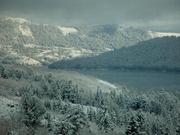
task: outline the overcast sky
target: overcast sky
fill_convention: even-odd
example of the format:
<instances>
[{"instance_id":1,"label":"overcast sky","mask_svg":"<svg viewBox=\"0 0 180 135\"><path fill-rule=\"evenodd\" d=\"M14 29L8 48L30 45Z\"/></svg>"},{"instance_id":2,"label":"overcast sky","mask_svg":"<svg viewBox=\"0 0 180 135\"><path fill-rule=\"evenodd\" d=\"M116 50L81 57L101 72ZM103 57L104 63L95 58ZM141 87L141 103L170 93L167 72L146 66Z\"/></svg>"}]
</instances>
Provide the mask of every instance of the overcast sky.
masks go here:
<instances>
[{"instance_id":1,"label":"overcast sky","mask_svg":"<svg viewBox=\"0 0 180 135\"><path fill-rule=\"evenodd\" d=\"M95 24L123 24L150 29L152 30L161 31L180 32L180 0L0 0L0 15L20 17L24 17L30 19L34 22L47 23L67 25Z\"/></svg>"}]
</instances>

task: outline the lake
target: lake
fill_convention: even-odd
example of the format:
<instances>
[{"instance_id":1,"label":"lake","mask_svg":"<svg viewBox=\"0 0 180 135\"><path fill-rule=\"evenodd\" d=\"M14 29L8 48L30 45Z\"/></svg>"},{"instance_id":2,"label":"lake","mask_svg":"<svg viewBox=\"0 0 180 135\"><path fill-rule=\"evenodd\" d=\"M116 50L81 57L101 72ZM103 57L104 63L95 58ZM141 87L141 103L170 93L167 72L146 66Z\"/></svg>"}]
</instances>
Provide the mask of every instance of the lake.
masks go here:
<instances>
[{"instance_id":1,"label":"lake","mask_svg":"<svg viewBox=\"0 0 180 135\"><path fill-rule=\"evenodd\" d=\"M92 76L107 81L116 85L122 85L127 87L128 89L133 90L159 90L164 89L170 91L180 91L180 73L178 72L166 72L148 71L131 71L113 70L97 70L93 69L95 70L79 70L77 71L83 74Z\"/></svg>"}]
</instances>

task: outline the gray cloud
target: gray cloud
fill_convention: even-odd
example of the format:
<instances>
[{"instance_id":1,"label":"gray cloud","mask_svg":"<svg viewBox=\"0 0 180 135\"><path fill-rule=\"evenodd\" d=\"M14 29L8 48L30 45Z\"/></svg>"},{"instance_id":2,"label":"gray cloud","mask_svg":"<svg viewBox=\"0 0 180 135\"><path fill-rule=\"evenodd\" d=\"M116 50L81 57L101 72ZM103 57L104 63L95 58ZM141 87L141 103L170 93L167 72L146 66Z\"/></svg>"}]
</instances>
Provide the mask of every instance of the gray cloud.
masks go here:
<instances>
[{"instance_id":1,"label":"gray cloud","mask_svg":"<svg viewBox=\"0 0 180 135\"><path fill-rule=\"evenodd\" d=\"M180 0L0 0L0 15L7 15L21 17L25 17L35 22L48 23L68 25L87 24L106 24L110 23L117 24L125 24L132 25L149 29L161 31L169 31L180 32Z\"/></svg>"}]
</instances>

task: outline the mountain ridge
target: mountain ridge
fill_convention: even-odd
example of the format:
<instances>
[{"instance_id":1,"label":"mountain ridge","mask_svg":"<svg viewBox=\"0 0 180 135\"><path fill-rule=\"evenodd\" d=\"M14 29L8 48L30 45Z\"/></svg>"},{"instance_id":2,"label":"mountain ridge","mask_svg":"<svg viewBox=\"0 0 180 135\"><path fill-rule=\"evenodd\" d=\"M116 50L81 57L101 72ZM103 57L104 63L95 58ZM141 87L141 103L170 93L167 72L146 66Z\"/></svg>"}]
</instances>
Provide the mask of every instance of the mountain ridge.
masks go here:
<instances>
[{"instance_id":1,"label":"mountain ridge","mask_svg":"<svg viewBox=\"0 0 180 135\"><path fill-rule=\"evenodd\" d=\"M51 63L55 62L59 60L65 60L80 57L94 56L99 54L117 49L124 47L132 46L142 41L148 40L154 38L153 33L148 31L132 27L109 24L110 25L76 26L63 26L43 24L37 24L23 18L4 17L0 17L0 47L2 51L6 54L0 60L8 63L14 62L18 64L22 64L36 66L47 65ZM155 36L159 36L156 32Z\"/></svg>"},{"instance_id":2,"label":"mountain ridge","mask_svg":"<svg viewBox=\"0 0 180 135\"><path fill-rule=\"evenodd\" d=\"M129 47L119 49L101 54L98 56L83 58L78 58L66 61L62 61L53 63L54 64L49 65L49 68L85 68L89 69L94 68L100 68L121 69L144 69L165 70L176 70L180 71L180 38L176 37L166 37L162 38L157 38L146 41L141 42L136 45Z\"/></svg>"}]
</instances>

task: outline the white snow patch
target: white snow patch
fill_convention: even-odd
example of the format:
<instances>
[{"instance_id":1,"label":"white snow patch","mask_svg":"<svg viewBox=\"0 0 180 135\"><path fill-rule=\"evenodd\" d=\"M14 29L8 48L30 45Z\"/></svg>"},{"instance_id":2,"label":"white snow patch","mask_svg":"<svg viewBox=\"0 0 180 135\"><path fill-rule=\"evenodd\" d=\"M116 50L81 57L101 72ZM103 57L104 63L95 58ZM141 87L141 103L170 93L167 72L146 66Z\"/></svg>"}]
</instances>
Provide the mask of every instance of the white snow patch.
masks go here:
<instances>
[{"instance_id":1,"label":"white snow patch","mask_svg":"<svg viewBox=\"0 0 180 135\"><path fill-rule=\"evenodd\" d=\"M5 17L5 20L11 20L13 22L17 22L21 24L25 23L29 23L27 22L29 21L23 18L17 18L9 17Z\"/></svg>"},{"instance_id":2,"label":"white snow patch","mask_svg":"<svg viewBox=\"0 0 180 135\"><path fill-rule=\"evenodd\" d=\"M78 31L78 30L72 27L62 27L58 26L57 25L58 29L60 29L64 36L65 35L72 33L77 33Z\"/></svg>"},{"instance_id":3,"label":"white snow patch","mask_svg":"<svg viewBox=\"0 0 180 135\"><path fill-rule=\"evenodd\" d=\"M79 50L72 50L71 49L70 56L74 57L78 57L82 55L82 52Z\"/></svg>"},{"instance_id":4,"label":"white snow patch","mask_svg":"<svg viewBox=\"0 0 180 135\"><path fill-rule=\"evenodd\" d=\"M18 56L18 53L10 50L8 50L8 54L9 53L14 56Z\"/></svg>"},{"instance_id":5,"label":"white snow patch","mask_svg":"<svg viewBox=\"0 0 180 135\"><path fill-rule=\"evenodd\" d=\"M104 49L107 51L112 51L114 49L106 48Z\"/></svg>"},{"instance_id":6,"label":"white snow patch","mask_svg":"<svg viewBox=\"0 0 180 135\"><path fill-rule=\"evenodd\" d=\"M24 44L24 47L31 48L33 48L37 46L35 45L30 43L28 44Z\"/></svg>"},{"instance_id":7,"label":"white snow patch","mask_svg":"<svg viewBox=\"0 0 180 135\"><path fill-rule=\"evenodd\" d=\"M92 50L90 50L82 48L82 50L81 48L82 52L87 53L93 53Z\"/></svg>"},{"instance_id":8,"label":"white snow patch","mask_svg":"<svg viewBox=\"0 0 180 135\"><path fill-rule=\"evenodd\" d=\"M0 111L0 117L8 117L9 115L9 113L13 113L13 112L17 111L18 103L17 101L11 99L5 98L7 97L0 96L0 106L1 104Z\"/></svg>"},{"instance_id":9,"label":"white snow patch","mask_svg":"<svg viewBox=\"0 0 180 135\"><path fill-rule=\"evenodd\" d=\"M54 53L54 56L59 57L59 54L58 53Z\"/></svg>"},{"instance_id":10,"label":"white snow patch","mask_svg":"<svg viewBox=\"0 0 180 135\"><path fill-rule=\"evenodd\" d=\"M112 88L117 88L115 85L103 80L97 79L98 82L108 86Z\"/></svg>"},{"instance_id":11,"label":"white snow patch","mask_svg":"<svg viewBox=\"0 0 180 135\"><path fill-rule=\"evenodd\" d=\"M70 47L62 47L62 49L68 50L72 50L76 48Z\"/></svg>"},{"instance_id":12,"label":"white snow patch","mask_svg":"<svg viewBox=\"0 0 180 135\"><path fill-rule=\"evenodd\" d=\"M49 50L46 50L41 53L44 54L51 53L53 51Z\"/></svg>"},{"instance_id":13,"label":"white snow patch","mask_svg":"<svg viewBox=\"0 0 180 135\"><path fill-rule=\"evenodd\" d=\"M71 47L65 48L67 47L62 47L62 51L63 49L66 53L67 54L71 57L75 58L73 57L79 57L85 54L90 54L94 53L90 50L84 49L82 47L82 49Z\"/></svg>"},{"instance_id":14,"label":"white snow patch","mask_svg":"<svg viewBox=\"0 0 180 135\"><path fill-rule=\"evenodd\" d=\"M45 50L39 54L38 53L38 57L43 57L47 55L47 54L53 52L50 50Z\"/></svg>"},{"instance_id":15,"label":"white snow patch","mask_svg":"<svg viewBox=\"0 0 180 135\"><path fill-rule=\"evenodd\" d=\"M37 66L41 66L41 63L38 61L26 56L22 56L19 61L20 64L31 65Z\"/></svg>"},{"instance_id":16,"label":"white snow patch","mask_svg":"<svg viewBox=\"0 0 180 135\"><path fill-rule=\"evenodd\" d=\"M85 34L81 34L80 37L82 38L86 38L87 36Z\"/></svg>"},{"instance_id":17,"label":"white snow patch","mask_svg":"<svg viewBox=\"0 0 180 135\"><path fill-rule=\"evenodd\" d=\"M148 32L152 38L160 37L171 36L180 37L180 33L176 33L164 32L158 32L148 31Z\"/></svg>"},{"instance_id":18,"label":"white snow patch","mask_svg":"<svg viewBox=\"0 0 180 135\"><path fill-rule=\"evenodd\" d=\"M54 60L58 60L58 57L57 57L53 55L45 55L45 59L46 58Z\"/></svg>"},{"instance_id":19,"label":"white snow patch","mask_svg":"<svg viewBox=\"0 0 180 135\"><path fill-rule=\"evenodd\" d=\"M73 48L71 48L70 55L72 57L79 57L83 55L84 54L89 54L93 52L91 50L83 49L78 49L80 50Z\"/></svg>"},{"instance_id":20,"label":"white snow patch","mask_svg":"<svg viewBox=\"0 0 180 135\"><path fill-rule=\"evenodd\" d=\"M25 36L34 38L32 33L30 29L27 25L19 25L19 29L21 33L21 34Z\"/></svg>"}]
</instances>

